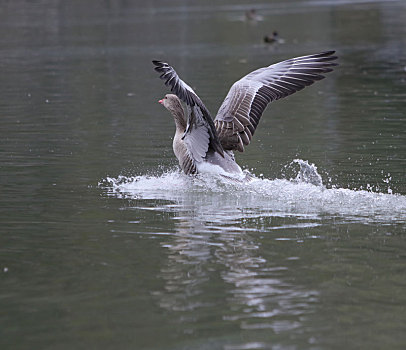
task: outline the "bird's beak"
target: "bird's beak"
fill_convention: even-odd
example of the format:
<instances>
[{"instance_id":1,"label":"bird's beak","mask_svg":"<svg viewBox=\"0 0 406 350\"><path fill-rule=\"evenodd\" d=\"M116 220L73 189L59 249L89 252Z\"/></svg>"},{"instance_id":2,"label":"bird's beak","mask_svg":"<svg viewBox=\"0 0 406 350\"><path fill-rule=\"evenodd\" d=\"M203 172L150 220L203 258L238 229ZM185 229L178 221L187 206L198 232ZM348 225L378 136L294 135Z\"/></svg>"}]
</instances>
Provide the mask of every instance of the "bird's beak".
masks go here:
<instances>
[{"instance_id":1,"label":"bird's beak","mask_svg":"<svg viewBox=\"0 0 406 350\"><path fill-rule=\"evenodd\" d=\"M158 101L160 104L163 104L163 99L162 99Z\"/></svg>"}]
</instances>

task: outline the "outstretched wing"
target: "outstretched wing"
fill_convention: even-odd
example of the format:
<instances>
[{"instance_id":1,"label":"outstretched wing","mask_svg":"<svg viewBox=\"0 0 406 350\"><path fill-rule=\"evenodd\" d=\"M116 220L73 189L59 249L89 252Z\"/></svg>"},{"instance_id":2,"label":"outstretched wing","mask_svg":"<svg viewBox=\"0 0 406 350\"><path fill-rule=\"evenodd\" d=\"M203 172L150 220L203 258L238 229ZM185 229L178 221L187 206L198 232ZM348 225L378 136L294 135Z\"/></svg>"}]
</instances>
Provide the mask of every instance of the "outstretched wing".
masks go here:
<instances>
[{"instance_id":1,"label":"outstretched wing","mask_svg":"<svg viewBox=\"0 0 406 350\"><path fill-rule=\"evenodd\" d=\"M254 71L245 76L233 84L221 106L215 119L215 125L219 140L225 150L233 150L244 151L244 146L249 144L265 109L269 103L292 94L312 84L316 81L324 78L323 74L332 71L332 67L338 64L333 62L337 57L333 55L335 51L328 51L317 54L299 57L286 60Z\"/></svg>"},{"instance_id":2,"label":"outstretched wing","mask_svg":"<svg viewBox=\"0 0 406 350\"><path fill-rule=\"evenodd\" d=\"M224 151L218 139L216 129L214 125L212 117L206 107L201 100L189 85L187 85L184 81L180 79L174 68L167 63L161 61L153 60L153 63L157 72L161 73L160 78L165 80L165 85L169 86L171 91L175 94L193 110L196 111L194 118L190 113L188 120L188 124L184 138L193 130L195 129L193 123L198 122L200 130L202 122L206 126L209 134L210 140L209 144L211 148L223 156L224 156Z\"/></svg>"}]
</instances>

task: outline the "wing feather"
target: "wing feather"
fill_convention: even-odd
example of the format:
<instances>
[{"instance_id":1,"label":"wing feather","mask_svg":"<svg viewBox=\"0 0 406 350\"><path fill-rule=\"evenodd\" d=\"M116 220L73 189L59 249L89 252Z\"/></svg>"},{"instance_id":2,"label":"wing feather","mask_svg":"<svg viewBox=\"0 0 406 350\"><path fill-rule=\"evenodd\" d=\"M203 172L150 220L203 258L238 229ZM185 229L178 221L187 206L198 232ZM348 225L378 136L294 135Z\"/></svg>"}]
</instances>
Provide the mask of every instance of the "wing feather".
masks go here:
<instances>
[{"instance_id":1,"label":"wing feather","mask_svg":"<svg viewBox=\"0 0 406 350\"><path fill-rule=\"evenodd\" d=\"M183 137L183 141L185 144L190 155L194 162L203 162L205 158L209 148L210 141L210 137L209 132L207 126L202 117L200 109L196 107L192 107L191 116L189 119L192 123L188 125L187 131Z\"/></svg>"},{"instance_id":2,"label":"wing feather","mask_svg":"<svg viewBox=\"0 0 406 350\"><path fill-rule=\"evenodd\" d=\"M216 127L220 142L225 150L233 150L244 151L244 146L249 144L265 109L270 102L286 97L324 78L324 74L332 71L337 57L333 55L335 51L328 51L315 54L290 59L262 68L256 70L248 74L233 84L218 112L214 122Z\"/></svg>"}]
</instances>

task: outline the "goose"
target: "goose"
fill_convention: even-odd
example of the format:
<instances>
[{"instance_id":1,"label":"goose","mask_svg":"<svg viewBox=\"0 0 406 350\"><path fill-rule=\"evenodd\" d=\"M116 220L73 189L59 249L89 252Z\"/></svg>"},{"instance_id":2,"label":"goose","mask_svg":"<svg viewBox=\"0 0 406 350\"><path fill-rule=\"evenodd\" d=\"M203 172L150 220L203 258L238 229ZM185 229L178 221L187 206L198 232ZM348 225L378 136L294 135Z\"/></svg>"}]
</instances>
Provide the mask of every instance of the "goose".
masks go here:
<instances>
[{"instance_id":1,"label":"goose","mask_svg":"<svg viewBox=\"0 0 406 350\"><path fill-rule=\"evenodd\" d=\"M220 107L214 120L205 105L192 88L179 77L174 68L165 62L157 60L152 61L160 77L171 90L172 94L167 94L159 101L173 116L176 128L173 144L173 151L179 162L180 167L186 175L211 172L220 174L241 175L242 170L235 160L233 151L243 152L245 147L249 145L265 109L269 103L288 96L324 78L324 74L332 71L336 60L335 51L326 51L316 54L308 55L289 59L255 70L244 76L233 84ZM186 106L186 112L182 105L182 101Z\"/></svg>"},{"instance_id":2,"label":"goose","mask_svg":"<svg viewBox=\"0 0 406 350\"><path fill-rule=\"evenodd\" d=\"M265 35L263 39L265 43L273 44L276 43L284 43L284 40L280 38L279 39L279 35L277 31L273 31L272 35Z\"/></svg>"},{"instance_id":3,"label":"goose","mask_svg":"<svg viewBox=\"0 0 406 350\"><path fill-rule=\"evenodd\" d=\"M256 11L257 10L253 8L245 12L245 19L249 21L255 21L262 20L262 16L258 16Z\"/></svg>"}]
</instances>

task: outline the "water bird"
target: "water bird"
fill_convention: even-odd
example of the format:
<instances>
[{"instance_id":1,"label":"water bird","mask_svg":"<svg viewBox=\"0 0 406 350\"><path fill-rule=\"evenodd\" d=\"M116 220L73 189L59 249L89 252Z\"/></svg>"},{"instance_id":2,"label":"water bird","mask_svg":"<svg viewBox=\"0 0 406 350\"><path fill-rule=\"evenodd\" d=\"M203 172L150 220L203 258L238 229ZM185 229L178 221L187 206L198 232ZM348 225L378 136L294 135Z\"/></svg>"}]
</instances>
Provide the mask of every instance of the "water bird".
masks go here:
<instances>
[{"instance_id":1,"label":"water bird","mask_svg":"<svg viewBox=\"0 0 406 350\"><path fill-rule=\"evenodd\" d=\"M256 9L253 8L245 12L245 19L248 21L260 21L264 18L262 16L258 15Z\"/></svg>"},{"instance_id":2,"label":"water bird","mask_svg":"<svg viewBox=\"0 0 406 350\"><path fill-rule=\"evenodd\" d=\"M275 31L271 34L273 35L265 35L263 39L265 43L271 43L269 44L278 43L284 43L284 40L280 38L279 39L279 35L277 31Z\"/></svg>"},{"instance_id":3,"label":"water bird","mask_svg":"<svg viewBox=\"0 0 406 350\"><path fill-rule=\"evenodd\" d=\"M235 161L233 151L243 152L245 146L249 145L265 109L270 102L286 97L324 78L324 74L332 71L336 60L335 51L327 51L316 54L303 56L289 59L252 71L233 84L213 120L210 113L202 101L190 86L180 79L174 68L164 61L152 60L155 69L173 94L166 94L164 98L158 101L174 116L176 128L173 144L173 149L181 168L185 174L192 174L208 172L235 174L243 174L240 167ZM186 104L186 114L182 105L181 100Z\"/></svg>"}]
</instances>

